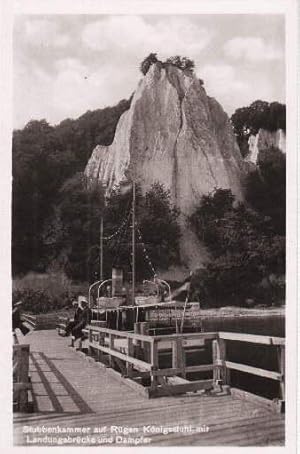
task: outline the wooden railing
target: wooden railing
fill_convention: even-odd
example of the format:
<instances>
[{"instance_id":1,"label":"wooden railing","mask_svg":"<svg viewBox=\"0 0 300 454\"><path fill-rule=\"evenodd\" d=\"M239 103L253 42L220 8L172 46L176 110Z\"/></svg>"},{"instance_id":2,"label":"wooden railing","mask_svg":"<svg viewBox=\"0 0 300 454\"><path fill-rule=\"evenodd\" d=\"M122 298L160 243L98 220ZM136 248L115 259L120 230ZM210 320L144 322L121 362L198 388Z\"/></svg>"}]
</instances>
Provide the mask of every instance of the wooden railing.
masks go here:
<instances>
[{"instance_id":1,"label":"wooden railing","mask_svg":"<svg viewBox=\"0 0 300 454\"><path fill-rule=\"evenodd\" d=\"M29 344L14 344L13 347L13 400L17 411L25 412L28 411L28 393L31 389L31 383L29 379Z\"/></svg>"},{"instance_id":2,"label":"wooden railing","mask_svg":"<svg viewBox=\"0 0 300 454\"><path fill-rule=\"evenodd\" d=\"M22 320L29 324L34 328L36 328L36 318L37 318L36 316L24 313L22 315Z\"/></svg>"},{"instance_id":3,"label":"wooden railing","mask_svg":"<svg viewBox=\"0 0 300 454\"><path fill-rule=\"evenodd\" d=\"M204 389L206 390L222 386L225 390L230 387L230 370L235 370L278 381L280 385L280 394L276 400L281 411L284 405L284 389L285 375L284 371L285 355L285 342L284 338L226 332L196 333L189 333L153 336L124 331L118 331L93 325L89 325L85 330L88 335L88 342L89 354L96 356L96 359L115 369L119 369L123 377L135 380L148 379L148 384L144 388L149 396L158 396L182 393ZM226 354L226 341L234 341L272 346L276 346L278 358L278 372L229 361ZM186 366L186 354L193 349L202 349L206 343L212 343L212 362L208 364L199 364L191 366ZM186 379L187 374L198 372L212 372L212 379L190 381ZM161 366L160 356L166 351L172 352L172 367L165 368Z\"/></svg>"}]
</instances>

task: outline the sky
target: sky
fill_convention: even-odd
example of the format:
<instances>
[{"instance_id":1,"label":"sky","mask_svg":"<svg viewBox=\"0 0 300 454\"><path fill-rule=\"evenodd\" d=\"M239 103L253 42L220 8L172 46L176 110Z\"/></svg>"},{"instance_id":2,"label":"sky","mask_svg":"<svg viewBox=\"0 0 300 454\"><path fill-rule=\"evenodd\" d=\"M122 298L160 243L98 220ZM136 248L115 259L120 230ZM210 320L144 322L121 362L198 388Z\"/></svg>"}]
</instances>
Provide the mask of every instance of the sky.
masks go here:
<instances>
[{"instance_id":1,"label":"sky","mask_svg":"<svg viewBox=\"0 0 300 454\"><path fill-rule=\"evenodd\" d=\"M88 111L114 105L122 99L129 99L142 75L139 70L140 62L151 52L156 52L161 60L173 55L187 56L195 61L197 77L204 79L204 86L208 95L216 98L230 116L237 108L246 106L258 99L285 103L285 35L283 15L258 15L209 14L205 15L151 15L147 16L97 15L15 15L13 47L14 95L14 128L22 128L32 119L46 119L52 126L67 118L76 118Z\"/></svg>"}]
</instances>

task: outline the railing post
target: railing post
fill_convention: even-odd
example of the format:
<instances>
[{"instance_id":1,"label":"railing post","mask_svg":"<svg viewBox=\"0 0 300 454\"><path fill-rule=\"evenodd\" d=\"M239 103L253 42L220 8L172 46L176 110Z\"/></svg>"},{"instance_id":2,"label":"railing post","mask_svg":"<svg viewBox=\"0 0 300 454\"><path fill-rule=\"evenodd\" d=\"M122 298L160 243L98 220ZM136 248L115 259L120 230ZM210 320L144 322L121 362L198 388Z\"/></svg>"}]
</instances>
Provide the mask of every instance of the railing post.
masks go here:
<instances>
[{"instance_id":1,"label":"railing post","mask_svg":"<svg viewBox=\"0 0 300 454\"><path fill-rule=\"evenodd\" d=\"M280 400L282 405L280 406L284 405L285 399L285 345L281 345L277 347L277 354L278 360L279 372L281 373L280 388Z\"/></svg>"},{"instance_id":2,"label":"railing post","mask_svg":"<svg viewBox=\"0 0 300 454\"><path fill-rule=\"evenodd\" d=\"M93 332L91 327L89 325L88 330L89 328L88 339L88 355L91 356L92 356L92 348L91 344L93 343Z\"/></svg>"},{"instance_id":3,"label":"railing post","mask_svg":"<svg viewBox=\"0 0 300 454\"><path fill-rule=\"evenodd\" d=\"M114 343L115 335L110 333L109 334L109 347L112 351L114 348ZM113 355L109 354L109 363L110 367L113 367L114 365L114 360Z\"/></svg>"},{"instance_id":4,"label":"railing post","mask_svg":"<svg viewBox=\"0 0 300 454\"><path fill-rule=\"evenodd\" d=\"M22 345L21 349L19 350L19 354L18 381L21 383L28 383L29 369L29 345ZM27 411L28 399L28 390L26 389L21 389L19 392L19 409L22 413L23 412Z\"/></svg>"},{"instance_id":5,"label":"railing post","mask_svg":"<svg viewBox=\"0 0 300 454\"><path fill-rule=\"evenodd\" d=\"M185 353L182 342L182 338L178 337L179 338L174 339L172 343L172 368L177 368L181 369L181 371L179 375L185 378L186 374L185 373Z\"/></svg>"},{"instance_id":6,"label":"railing post","mask_svg":"<svg viewBox=\"0 0 300 454\"><path fill-rule=\"evenodd\" d=\"M149 343L144 341L142 341L141 345L143 354L142 359L146 361L147 362L149 362L150 358L150 354ZM149 323L147 322L141 322L140 325L140 334L145 335L149 335Z\"/></svg>"},{"instance_id":7,"label":"railing post","mask_svg":"<svg viewBox=\"0 0 300 454\"><path fill-rule=\"evenodd\" d=\"M105 333L99 331L99 340L98 338L99 347L105 345ZM103 353L99 348L97 351L97 360L100 362L102 362L103 357Z\"/></svg>"},{"instance_id":8,"label":"railing post","mask_svg":"<svg viewBox=\"0 0 300 454\"><path fill-rule=\"evenodd\" d=\"M127 338L127 342L128 355L129 357L133 357L134 356L134 352L133 339L131 338ZM127 360L126 364L127 372L128 377L132 377L133 373L132 375L133 369L133 365L129 362Z\"/></svg>"},{"instance_id":9,"label":"railing post","mask_svg":"<svg viewBox=\"0 0 300 454\"><path fill-rule=\"evenodd\" d=\"M214 369L213 372L213 380L215 385L218 385L221 380L223 385L229 385L230 379L229 371L226 367L225 363L226 359L226 344L224 339L219 338L212 341L212 349Z\"/></svg>"},{"instance_id":10,"label":"railing post","mask_svg":"<svg viewBox=\"0 0 300 454\"><path fill-rule=\"evenodd\" d=\"M141 357L141 341L137 340L135 342L136 357L140 359ZM134 325L134 333L136 334L140 334L141 324L140 322L135 322Z\"/></svg>"},{"instance_id":11,"label":"railing post","mask_svg":"<svg viewBox=\"0 0 300 454\"><path fill-rule=\"evenodd\" d=\"M150 361L152 366L151 377L151 389L154 390L156 389L158 383L157 376L153 375L152 371L154 371L158 370L159 366L158 349L158 343L154 340L151 344L151 348L150 352L151 356L150 357Z\"/></svg>"}]
</instances>

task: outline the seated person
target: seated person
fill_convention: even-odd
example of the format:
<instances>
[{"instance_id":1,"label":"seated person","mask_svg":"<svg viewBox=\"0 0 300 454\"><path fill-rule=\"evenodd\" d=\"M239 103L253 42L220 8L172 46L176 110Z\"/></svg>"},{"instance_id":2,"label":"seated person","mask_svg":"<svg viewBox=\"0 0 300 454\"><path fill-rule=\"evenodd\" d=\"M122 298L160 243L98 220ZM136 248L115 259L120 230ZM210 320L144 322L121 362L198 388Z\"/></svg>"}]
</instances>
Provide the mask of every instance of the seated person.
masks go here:
<instances>
[{"instance_id":1,"label":"seated person","mask_svg":"<svg viewBox=\"0 0 300 454\"><path fill-rule=\"evenodd\" d=\"M88 306L88 302L86 298L85 297L81 297L80 301L81 303L82 311L80 315L79 319L77 323L72 330L72 335L74 336L75 340L83 337L82 329L84 329L90 322L92 317L92 313L89 307Z\"/></svg>"},{"instance_id":2,"label":"seated person","mask_svg":"<svg viewBox=\"0 0 300 454\"><path fill-rule=\"evenodd\" d=\"M73 320L69 321L66 327L65 332L65 336L69 336L73 329L78 323L80 319L80 316L83 310L77 301L73 301L73 303L72 304L75 310Z\"/></svg>"},{"instance_id":3,"label":"seated person","mask_svg":"<svg viewBox=\"0 0 300 454\"><path fill-rule=\"evenodd\" d=\"M20 308L23 303L22 301L19 301L14 304L12 314L12 327L14 332L18 327L24 336L31 331L30 330L23 322L22 319L21 310Z\"/></svg>"}]
</instances>

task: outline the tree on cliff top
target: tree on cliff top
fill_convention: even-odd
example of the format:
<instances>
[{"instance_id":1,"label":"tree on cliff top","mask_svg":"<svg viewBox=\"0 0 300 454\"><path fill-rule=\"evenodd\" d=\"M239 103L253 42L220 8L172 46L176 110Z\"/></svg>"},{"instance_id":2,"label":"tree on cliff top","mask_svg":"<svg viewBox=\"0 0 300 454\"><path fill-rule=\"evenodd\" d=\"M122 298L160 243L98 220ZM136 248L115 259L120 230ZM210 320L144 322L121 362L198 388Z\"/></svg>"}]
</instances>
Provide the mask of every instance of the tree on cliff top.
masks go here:
<instances>
[{"instance_id":1,"label":"tree on cliff top","mask_svg":"<svg viewBox=\"0 0 300 454\"><path fill-rule=\"evenodd\" d=\"M162 66L171 65L175 66L183 71L187 71L193 73L195 65L194 61L187 57L182 57L178 55L172 56L168 58L163 62L157 58L157 53L150 53L142 62L140 65L140 69L144 76L148 71L152 64L159 62ZM200 81L203 85L203 82L200 78Z\"/></svg>"},{"instance_id":2,"label":"tree on cliff top","mask_svg":"<svg viewBox=\"0 0 300 454\"><path fill-rule=\"evenodd\" d=\"M170 64L175 66L180 69L184 71L188 71L193 72L195 65L194 61L186 57L182 57L177 55L175 56L169 57L165 62L165 64Z\"/></svg>"},{"instance_id":3,"label":"tree on cliff top","mask_svg":"<svg viewBox=\"0 0 300 454\"><path fill-rule=\"evenodd\" d=\"M157 55L157 53L151 53L141 62L140 67L140 71L144 74L142 75L146 75L148 71L152 64L158 62Z\"/></svg>"}]
</instances>

